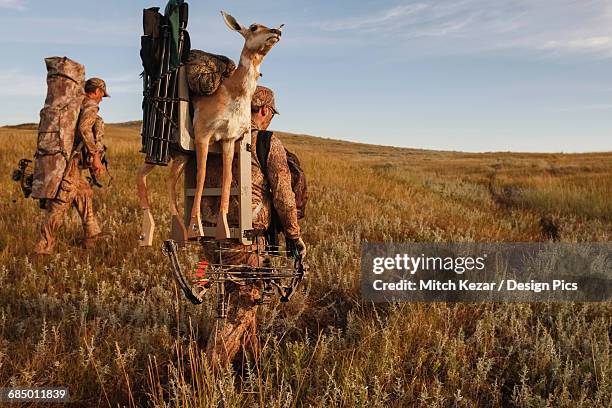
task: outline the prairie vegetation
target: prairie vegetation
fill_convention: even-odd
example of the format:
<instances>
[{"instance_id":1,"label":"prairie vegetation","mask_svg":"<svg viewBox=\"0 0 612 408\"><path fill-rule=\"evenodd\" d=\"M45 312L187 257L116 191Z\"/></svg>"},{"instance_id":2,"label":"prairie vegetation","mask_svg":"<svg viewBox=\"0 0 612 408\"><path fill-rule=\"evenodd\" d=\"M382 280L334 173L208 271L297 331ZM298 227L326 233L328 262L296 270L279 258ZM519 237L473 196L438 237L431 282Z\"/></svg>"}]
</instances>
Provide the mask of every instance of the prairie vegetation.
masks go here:
<instances>
[{"instance_id":1,"label":"prairie vegetation","mask_svg":"<svg viewBox=\"0 0 612 408\"><path fill-rule=\"evenodd\" d=\"M149 177L150 195L158 227L153 248L139 249L136 242L141 216L134 188L136 172L142 162L138 124L106 126L113 186L95 190L96 211L108 236L95 250L87 251L78 247L81 231L77 213L72 211L60 235L57 255L42 261L31 256L42 214L33 200L24 200L10 175L20 158L32 156L36 131L28 127L0 129L0 184L3 192L0 204L0 387L67 386L74 406L239 407L347 406L506 407L604 407L612 405L612 366L610 355L612 307L609 303L589 304L407 303L375 306L359 301L360 244L365 241L445 241L516 242L555 240L570 242L612 240L612 153L573 154L467 153L429 151L358 144L297 135L280 134L287 147L301 157L309 181L310 199L303 228L309 249L310 276L306 285L288 304L274 304L261 310L259 322L263 356L257 361L245 355L242 363L213 374L202 353L214 313L213 299L202 306L192 306L178 293L160 249L170 219L164 187L165 169L158 169Z\"/></svg>"}]
</instances>

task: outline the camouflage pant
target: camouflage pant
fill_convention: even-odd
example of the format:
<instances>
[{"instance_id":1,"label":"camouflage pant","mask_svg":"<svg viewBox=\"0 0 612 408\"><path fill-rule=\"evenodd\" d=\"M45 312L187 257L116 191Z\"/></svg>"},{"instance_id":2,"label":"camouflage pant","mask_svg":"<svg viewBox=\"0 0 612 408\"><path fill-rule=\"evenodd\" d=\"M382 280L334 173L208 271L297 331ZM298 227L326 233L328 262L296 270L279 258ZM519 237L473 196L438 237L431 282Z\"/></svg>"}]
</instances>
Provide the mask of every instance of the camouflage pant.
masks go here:
<instances>
[{"instance_id":1,"label":"camouflage pant","mask_svg":"<svg viewBox=\"0 0 612 408\"><path fill-rule=\"evenodd\" d=\"M260 290L254 285L239 285L230 282L226 283L226 292L228 296L227 319L216 319L208 339L206 353L211 363L225 365L232 362L240 350L250 350L257 357L259 350L259 345L256 333L256 314L258 305L254 302L260 298ZM255 253L259 245L260 250L264 249L263 237L257 243L247 246L235 244L222 243L223 247L230 250L224 250L222 257L223 264L230 265L239 265L246 264L252 266L260 266L264 260ZM217 263L219 256L216 250L216 244L207 242L204 246L204 253L208 261Z\"/></svg>"},{"instance_id":2,"label":"camouflage pant","mask_svg":"<svg viewBox=\"0 0 612 408\"><path fill-rule=\"evenodd\" d=\"M93 192L89 183L81 174L78 160L73 160L70 165L68 172L61 182L56 198L47 202L45 218L40 228L40 237L38 242L35 247L35 252L39 254L48 254L52 253L55 245L55 235L62 224L70 207L74 206L82 219L85 238L90 238L95 236L101 232L100 228L93 211Z\"/></svg>"}]
</instances>

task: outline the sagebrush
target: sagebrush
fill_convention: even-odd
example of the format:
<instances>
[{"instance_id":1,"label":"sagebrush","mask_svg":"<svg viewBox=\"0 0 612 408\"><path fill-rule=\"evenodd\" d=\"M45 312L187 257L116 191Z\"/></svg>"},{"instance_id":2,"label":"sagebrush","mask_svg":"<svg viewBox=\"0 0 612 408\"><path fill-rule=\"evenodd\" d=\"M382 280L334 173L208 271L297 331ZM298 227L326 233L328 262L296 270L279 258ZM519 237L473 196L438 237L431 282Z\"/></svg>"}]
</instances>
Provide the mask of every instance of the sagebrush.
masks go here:
<instances>
[{"instance_id":1,"label":"sagebrush","mask_svg":"<svg viewBox=\"0 0 612 408\"><path fill-rule=\"evenodd\" d=\"M96 212L108 237L93 251L79 248L82 231L76 212L72 212L59 236L58 253L45 261L31 257L42 213L33 200L24 200L10 175L19 158L32 156L37 132L27 127L0 129L0 186L3 191L0 207L0 386L68 386L74 406L234 407L353 406L496 407L604 407L612 405L612 365L610 361L611 303L577 304L481 304L409 303L377 306L361 303L359 292L359 259L361 242L441 241L522 242L553 239L565 242L608 241L612 238L612 153L573 154L457 153L384 147L280 133L285 146L299 155L309 181L310 199L303 227L311 273L303 290L287 304L274 304L261 310L259 323L263 354L256 362L247 353L240 363L213 373L202 352L214 314L214 300L194 307L183 298L173 282L167 261L160 250L170 219L164 185L166 169L158 169L149 177L150 197L158 226L153 248L137 247L141 213L135 192L135 175L142 162L138 124L106 126L113 185L95 191Z\"/></svg>"}]
</instances>

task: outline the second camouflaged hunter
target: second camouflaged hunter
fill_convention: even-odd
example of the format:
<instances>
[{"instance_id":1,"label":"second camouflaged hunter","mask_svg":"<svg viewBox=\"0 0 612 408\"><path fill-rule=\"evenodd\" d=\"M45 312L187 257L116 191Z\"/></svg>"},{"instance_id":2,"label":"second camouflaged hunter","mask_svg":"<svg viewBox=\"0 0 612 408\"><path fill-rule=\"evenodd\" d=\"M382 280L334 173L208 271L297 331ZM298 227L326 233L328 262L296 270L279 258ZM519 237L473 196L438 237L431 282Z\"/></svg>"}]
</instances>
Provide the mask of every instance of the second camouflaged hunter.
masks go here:
<instances>
[{"instance_id":1,"label":"second camouflaged hunter","mask_svg":"<svg viewBox=\"0 0 612 408\"><path fill-rule=\"evenodd\" d=\"M144 34L141 38L141 49L140 53L144 70L142 74L143 80L143 97L142 152L146 154L145 163L166 166L170 160L170 146L174 140L174 134L179 128L179 101L188 102L187 90L179 85L179 72L184 69L184 63L189 58L190 44L189 35L186 29L188 20L188 4L182 0L169 0L163 16L159 11L159 7L155 7L143 10L143 24Z\"/></svg>"}]
</instances>

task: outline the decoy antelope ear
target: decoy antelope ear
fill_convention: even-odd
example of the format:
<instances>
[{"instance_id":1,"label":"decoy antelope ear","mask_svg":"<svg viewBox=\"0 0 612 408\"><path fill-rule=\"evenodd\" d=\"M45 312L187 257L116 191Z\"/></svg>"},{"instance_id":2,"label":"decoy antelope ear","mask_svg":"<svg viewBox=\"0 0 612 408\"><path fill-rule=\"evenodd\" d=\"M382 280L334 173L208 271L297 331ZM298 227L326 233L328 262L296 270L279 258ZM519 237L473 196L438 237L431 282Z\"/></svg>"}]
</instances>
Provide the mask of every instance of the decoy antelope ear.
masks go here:
<instances>
[{"instance_id":1,"label":"decoy antelope ear","mask_svg":"<svg viewBox=\"0 0 612 408\"><path fill-rule=\"evenodd\" d=\"M227 13L223 11L221 11L221 13L223 17L226 24L231 30L240 32L241 34L245 29L246 31L245 27L240 24L234 17Z\"/></svg>"}]
</instances>

